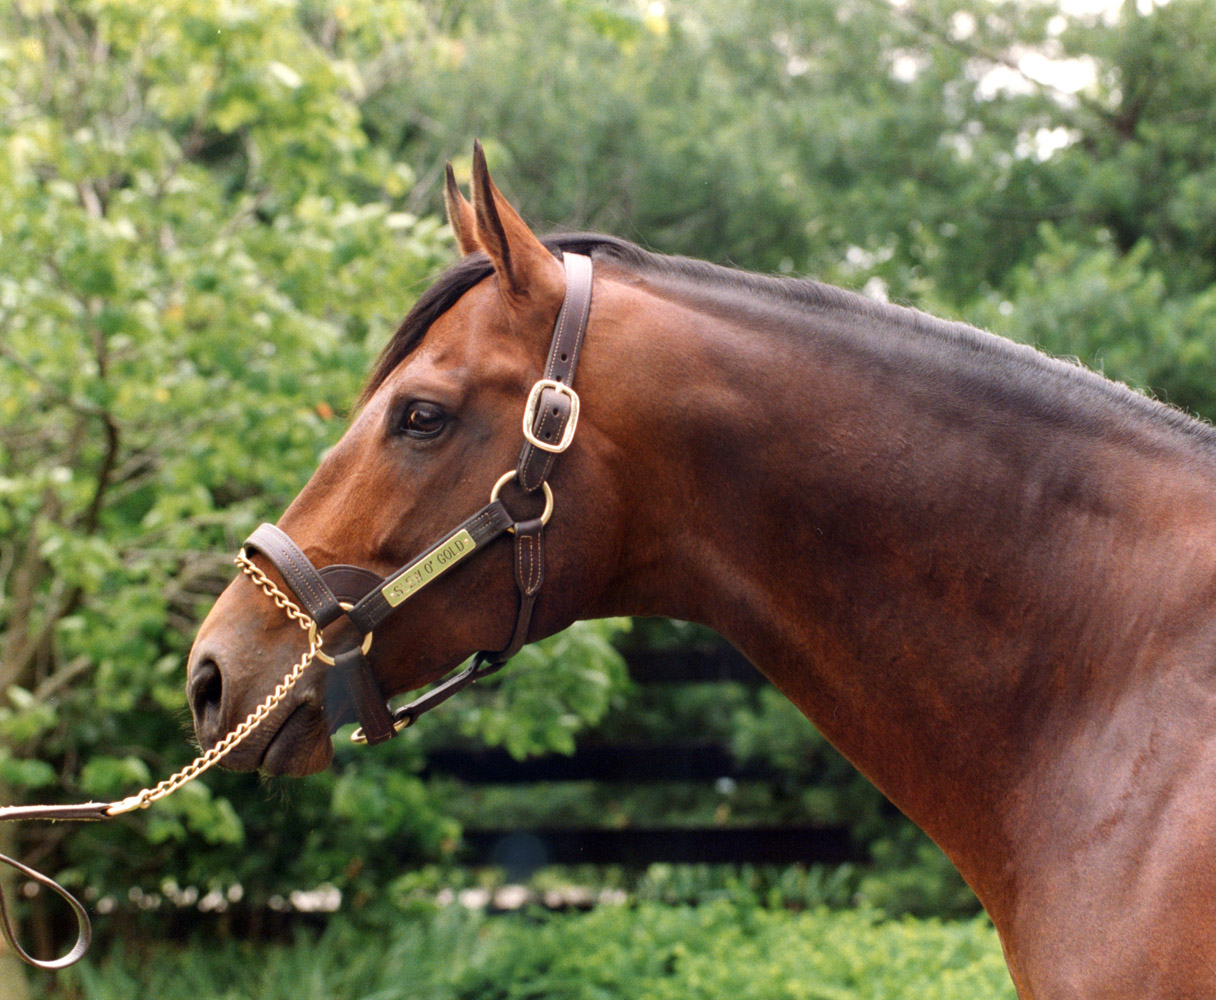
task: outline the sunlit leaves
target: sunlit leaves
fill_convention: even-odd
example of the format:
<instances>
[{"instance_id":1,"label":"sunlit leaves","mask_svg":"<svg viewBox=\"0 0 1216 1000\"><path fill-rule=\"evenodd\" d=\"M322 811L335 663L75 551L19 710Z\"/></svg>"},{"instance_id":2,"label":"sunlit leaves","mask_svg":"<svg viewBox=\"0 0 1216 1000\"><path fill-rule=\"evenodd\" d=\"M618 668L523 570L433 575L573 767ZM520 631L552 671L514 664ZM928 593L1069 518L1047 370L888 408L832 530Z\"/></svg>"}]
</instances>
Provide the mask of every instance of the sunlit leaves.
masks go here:
<instances>
[{"instance_id":1,"label":"sunlit leaves","mask_svg":"<svg viewBox=\"0 0 1216 1000\"><path fill-rule=\"evenodd\" d=\"M810 273L930 307L1083 360L1208 416L1216 413L1214 9L1206 0L1174 0L1143 15L1126 3L1117 28L1041 4L936 0L899 5L861 0L770 0L733 5L593 0L475 4L89 0L67 3L20 0L0 10L0 781L14 789L117 795L190 755L180 663L199 616L231 572L230 551L259 520L277 515L336 438L376 348L450 252L436 209L443 157L465 166L471 137L484 138L498 178L536 224L601 228L670 250L767 271ZM132 845L269 893L275 878L370 880L375 861L345 877L366 832L431 858L451 854L455 827L417 776L417 742L339 756L338 772L265 795L226 775L125 822L104 851L81 854L92 873L136 871ZM520 655L507 672L447 706L436 730L525 754L566 750L626 686L607 626L588 625ZM740 757L818 761L821 743L768 701L728 718ZM1018 61L1028 52L1092 69L1092 81L1075 91L1026 80ZM852 809L848 777L806 795L813 813L863 822L876 800ZM243 796L238 824L227 794ZM228 851L247 828L251 845Z\"/></svg>"},{"instance_id":2,"label":"sunlit leaves","mask_svg":"<svg viewBox=\"0 0 1216 1000\"><path fill-rule=\"evenodd\" d=\"M556 636L525 648L513 659L495 699L479 699L465 707L462 720L464 732L492 745L502 745L516 758L543 752L572 753L575 733L598 720L607 712L611 698L627 684L624 662L609 640L629 625L626 620L611 619L578 623Z\"/></svg>"},{"instance_id":3,"label":"sunlit leaves","mask_svg":"<svg viewBox=\"0 0 1216 1000\"><path fill-rule=\"evenodd\" d=\"M375 352L430 276L451 259L442 221L408 207L416 170L370 139L362 105L367 82L402 56L405 36L424 35L428 18L417 4L242 4L209 0L94 0L37 9L25 2L0 17L0 458L0 737L0 786L17 791L59 785L64 797L119 798L162 776L189 756L181 663L201 611L233 572L229 555L259 519L274 519L337 438ZM210 852L210 867L266 895L277 880L331 877L368 836L407 838L428 858L451 852L458 828L427 802L426 787L408 772L409 752L364 761L343 759L341 777L317 777L298 803L315 830L311 854L286 837L288 865L275 860L276 807L245 781L243 815L260 837L257 857L222 853L244 835L229 799L200 785L89 837L111 848L80 856L96 876L112 865L126 879L167 851ZM625 674L608 640L620 623L583 627L521 657L520 683L493 691L493 706L469 700L466 727L521 754L570 747L574 731L600 717ZM368 830L350 824L367 810L381 818ZM160 854L138 855L133 831ZM242 787L213 774L222 790Z\"/></svg>"},{"instance_id":4,"label":"sunlit leaves","mask_svg":"<svg viewBox=\"0 0 1216 1000\"><path fill-rule=\"evenodd\" d=\"M0 12L0 543L0 730L4 740L0 787L45 788L51 768L67 796L122 797L187 757L181 663L199 612L231 572L227 554L258 519L276 516L342 430L334 414L348 409L377 346L447 254L437 222L408 215L384 222L407 192L412 170L369 144L358 101L363 89L355 62L311 34L295 5L100 0L77 4L17 4ZM241 836L228 802L188 789L156 811L127 821L154 842L233 842Z\"/></svg>"}]
</instances>

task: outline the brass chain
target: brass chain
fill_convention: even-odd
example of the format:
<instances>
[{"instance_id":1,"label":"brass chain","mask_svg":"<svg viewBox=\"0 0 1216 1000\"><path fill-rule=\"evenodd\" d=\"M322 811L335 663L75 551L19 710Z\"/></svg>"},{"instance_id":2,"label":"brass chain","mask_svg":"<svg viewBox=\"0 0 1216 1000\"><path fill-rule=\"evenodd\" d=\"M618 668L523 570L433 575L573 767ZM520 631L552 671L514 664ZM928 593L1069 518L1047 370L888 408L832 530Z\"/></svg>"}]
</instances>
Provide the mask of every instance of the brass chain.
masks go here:
<instances>
[{"instance_id":1,"label":"brass chain","mask_svg":"<svg viewBox=\"0 0 1216 1000\"><path fill-rule=\"evenodd\" d=\"M240 569L291 619L308 633L309 648L262 703L222 740L178 772L154 786L111 804L106 811L111 817L146 807L171 794L209 769L246 738L286 697L321 650L322 639L314 620L305 612L260 569L251 561L243 548L235 560Z\"/></svg>"}]
</instances>

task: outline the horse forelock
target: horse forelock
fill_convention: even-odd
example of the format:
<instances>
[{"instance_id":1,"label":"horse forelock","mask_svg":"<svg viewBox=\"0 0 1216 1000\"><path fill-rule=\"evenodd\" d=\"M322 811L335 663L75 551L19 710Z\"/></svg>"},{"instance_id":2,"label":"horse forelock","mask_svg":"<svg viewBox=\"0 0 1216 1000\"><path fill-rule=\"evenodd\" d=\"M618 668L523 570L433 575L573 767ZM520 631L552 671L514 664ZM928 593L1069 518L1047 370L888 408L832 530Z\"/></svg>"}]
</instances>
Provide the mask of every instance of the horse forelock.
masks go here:
<instances>
[{"instance_id":1,"label":"horse forelock","mask_svg":"<svg viewBox=\"0 0 1216 1000\"><path fill-rule=\"evenodd\" d=\"M383 349L367 380L358 402L358 406L363 406L398 366L417 349L433 324L454 306L470 290L494 272L488 256L480 251L465 256L442 272L415 303ZM607 243L624 242L588 234L564 234L547 237L541 240L557 258L564 251L591 254L596 246Z\"/></svg>"}]
</instances>

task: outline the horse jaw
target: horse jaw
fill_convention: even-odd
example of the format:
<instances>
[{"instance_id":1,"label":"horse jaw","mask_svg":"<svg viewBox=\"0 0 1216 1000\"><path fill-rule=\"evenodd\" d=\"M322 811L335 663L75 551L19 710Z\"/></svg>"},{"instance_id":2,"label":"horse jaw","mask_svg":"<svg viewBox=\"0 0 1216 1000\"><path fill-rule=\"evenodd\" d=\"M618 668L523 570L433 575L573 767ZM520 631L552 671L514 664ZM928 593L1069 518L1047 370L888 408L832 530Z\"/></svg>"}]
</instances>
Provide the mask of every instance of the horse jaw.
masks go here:
<instances>
[{"instance_id":1,"label":"horse jaw","mask_svg":"<svg viewBox=\"0 0 1216 1000\"><path fill-rule=\"evenodd\" d=\"M305 704L300 704L273 734L263 752L257 769L269 775L300 777L325 771L332 763L334 752L327 716Z\"/></svg>"}]
</instances>

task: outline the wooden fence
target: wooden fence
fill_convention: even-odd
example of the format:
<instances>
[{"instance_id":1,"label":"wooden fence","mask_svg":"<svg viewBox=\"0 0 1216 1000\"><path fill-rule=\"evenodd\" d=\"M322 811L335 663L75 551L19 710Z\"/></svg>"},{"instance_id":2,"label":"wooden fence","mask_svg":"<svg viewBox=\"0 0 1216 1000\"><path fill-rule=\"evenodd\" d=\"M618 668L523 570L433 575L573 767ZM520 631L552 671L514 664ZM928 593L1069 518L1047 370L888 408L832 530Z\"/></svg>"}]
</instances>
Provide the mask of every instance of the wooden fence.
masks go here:
<instances>
[{"instance_id":1,"label":"wooden fence","mask_svg":"<svg viewBox=\"0 0 1216 1000\"><path fill-rule=\"evenodd\" d=\"M475 828L464 830L465 858L470 864L498 865L520 876L547 864L606 864L642 867L655 862L690 863L765 863L772 864L861 862L867 857L845 827L800 825L664 827L539 827L531 829ZM552 755L518 761L500 749L452 749L432 751L428 756L427 773L449 775L471 785L515 785L570 781L638 784L668 782L716 783L726 779L736 782L777 779L779 772L767 764L738 762L725 746L711 742L692 741L675 744L618 744L581 749L572 756ZM728 646L706 651L644 652L627 657L632 677L640 684L737 681L748 684L768 683L742 656Z\"/></svg>"}]
</instances>

